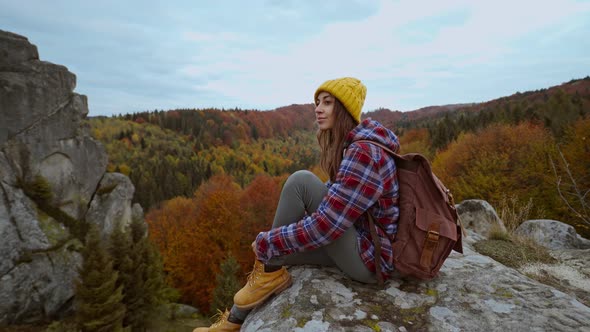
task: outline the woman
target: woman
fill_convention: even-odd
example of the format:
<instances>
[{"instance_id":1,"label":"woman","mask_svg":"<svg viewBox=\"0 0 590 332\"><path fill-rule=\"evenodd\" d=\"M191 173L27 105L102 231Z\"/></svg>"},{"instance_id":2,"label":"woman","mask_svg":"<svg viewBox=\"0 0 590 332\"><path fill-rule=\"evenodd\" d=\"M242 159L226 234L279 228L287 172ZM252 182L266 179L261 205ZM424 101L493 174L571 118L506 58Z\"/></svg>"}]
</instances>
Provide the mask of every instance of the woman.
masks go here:
<instances>
[{"instance_id":1,"label":"woman","mask_svg":"<svg viewBox=\"0 0 590 332\"><path fill-rule=\"evenodd\" d=\"M314 93L316 120L319 128L317 136L321 150L320 165L330 178L326 185L310 171L298 171L290 176L283 187L271 231L259 233L252 245L256 258L253 270L246 285L235 294L231 312L226 311L211 328L199 328L194 331L238 331L250 310L291 285L291 277L284 265L311 264L337 267L352 279L366 283L376 283L376 273L381 273L384 279L388 278L393 269L391 240L396 232L399 211L397 172L393 157L376 145L358 140L370 140L384 145L397 152L400 148L396 134L370 118L360 122L362 108L366 94L366 87L357 78L345 77L324 82ZM365 213L370 213L379 227L375 227L381 244L381 266L378 270L375 265L375 249L371 238L368 219Z\"/></svg>"}]
</instances>

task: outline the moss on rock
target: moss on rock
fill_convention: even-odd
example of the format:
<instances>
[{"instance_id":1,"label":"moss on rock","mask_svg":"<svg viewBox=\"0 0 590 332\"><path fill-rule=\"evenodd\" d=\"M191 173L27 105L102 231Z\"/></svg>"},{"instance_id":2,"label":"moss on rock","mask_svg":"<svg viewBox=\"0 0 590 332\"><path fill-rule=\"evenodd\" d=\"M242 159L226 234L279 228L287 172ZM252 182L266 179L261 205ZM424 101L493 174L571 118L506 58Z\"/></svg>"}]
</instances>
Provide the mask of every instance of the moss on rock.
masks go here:
<instances>
[{"instance_id":1,"label":"moss on rock","mask_svg":"<svg viewBox=\"0 0 590 332\"><path fill-rule=\"evenodd\" d=\"M68 231L62 224L58 222L43 211L37 208L37 214L39 221L39 226L42 231L45 235L50 243L51 246L54 246L66 240L70 235Z\"/></svg>"},{"instance_id":2,"label":"moss on rock","mask_svg":"<svg viewBox=\"0 0 590 332\"><path fill-rule=\"evenodd\" d=\"M513 268L517 268L525 264L533 262L552 263L556 261L543 246L535 245L528 241L518 240L510 240L512 241L498 240L483 240L474 244L474 248L480 253L488 256L505 265Z\"/></svg>"}]
</instances>

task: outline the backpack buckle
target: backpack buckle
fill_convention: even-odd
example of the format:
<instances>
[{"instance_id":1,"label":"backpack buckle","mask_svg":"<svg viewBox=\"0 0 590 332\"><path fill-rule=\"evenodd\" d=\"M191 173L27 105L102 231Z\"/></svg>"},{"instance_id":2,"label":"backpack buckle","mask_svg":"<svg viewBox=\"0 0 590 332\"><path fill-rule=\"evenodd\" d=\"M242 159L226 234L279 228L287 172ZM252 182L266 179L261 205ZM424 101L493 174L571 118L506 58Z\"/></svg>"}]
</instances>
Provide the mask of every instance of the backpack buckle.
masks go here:
<instances>
[{"instance_id":1,"label":"backpack buckle","mask_svg":"<svg viewBox=\"0 0 590 332\"><path fill-rule=\"evenodd\" d=\"M432 229L428 231L424 242L423 249L420 260L420 264L423 268L427 268L431 266L434 252L438 244L439 236L439 232Z\"/></svg>"},{"instance_id":2,"label":"backpack buckle","mask_svg":"<svg viewBox=\"0 0 590 332\"><path fill-rule=\"evenodd\" d=\"M427 241L437 242L439 238L439 232L431 230L429 230L427 234Z\"/></svg>"}]
</instances>

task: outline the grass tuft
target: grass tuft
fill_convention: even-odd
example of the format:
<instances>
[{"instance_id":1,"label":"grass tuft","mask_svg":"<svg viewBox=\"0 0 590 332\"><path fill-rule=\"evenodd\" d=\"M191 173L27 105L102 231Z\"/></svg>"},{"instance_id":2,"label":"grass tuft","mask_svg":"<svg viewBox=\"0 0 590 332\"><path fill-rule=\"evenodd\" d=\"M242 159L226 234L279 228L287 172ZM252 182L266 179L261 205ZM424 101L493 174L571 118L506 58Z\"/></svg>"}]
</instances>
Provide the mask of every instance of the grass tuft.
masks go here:
<instances>
[{"instance_id":1,"label":"grass tuft","mask_svg":"<svg viewBox=\"0 0 590 332\"><path fill-rule=\"evenodd\" d=\"M518 268L524 265L535 263L542 263L553 264L557 260L551 256L548 249L529 238L520 236L514 234L515 230L525 221L529 219L533 206L531 198L525 203L520 202L516 196L509 197L505 196L498 204L498 212L500 219L504 222L505 230L498 225L493 225L491 229L487 240L483 240L474 244L476 251L512 268Z\"/></svg>"},{"instance_id":2,"label":"grass tuft","mask_svg":"<svg viewBox=\"0 0 590 332\"><path fill-rule=\"evenodd\" d=\"M501 227L497 224L493 224L490 229L490 231L488 237L489 240L511 241L511 236L509 232Z\"/></svg>"},{"instance_id":3,"label":"grass tuft","mask_svg":"<svg viewBox=\"0 0 590 332\"><path fill-rule=\"evenodd\" d=\"M499 239L490 239L480 241L474 244L475 249L482 254L488 256L505 265L514 268L518 268L524 265L537 262L551 264L555 263L556 259L551 256L546 248L538 244L531 239L510 235L506 233L509 240Z\"/></svg>"},{"instance_id":4,"label":"grass tuft","mask_svg":"<svg viewBox=\"0 0 590 332\"><path fill-rule=\"evenodd\" d=\"M531 198L525 203L520 202L516 196L504 196L500 201L497 209L499 217L503 222L506 228L509 233L513 233L524 221L528 220L530 215L533 208L533 203Z\"/></svg>"}]
</instances>

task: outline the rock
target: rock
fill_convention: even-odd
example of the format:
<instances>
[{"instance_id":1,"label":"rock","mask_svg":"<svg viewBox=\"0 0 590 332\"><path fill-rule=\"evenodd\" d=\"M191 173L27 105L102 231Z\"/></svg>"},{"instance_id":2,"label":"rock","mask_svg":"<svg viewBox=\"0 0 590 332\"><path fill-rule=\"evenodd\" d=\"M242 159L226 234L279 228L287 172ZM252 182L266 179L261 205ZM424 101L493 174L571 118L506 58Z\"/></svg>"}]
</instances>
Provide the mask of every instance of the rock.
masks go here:
<instances>
[{"instance_id":1,"label":"rock","mask_svg":"<svg viewBox=\"0 0 590 332\"><path fill-rule=\"evenodd\" d=\"M473 231L487 238L494 224L502 230L506 229L503 222L498 216L494 208L487 202L483 200L477 200L474 199L470 200L466 200L455 206L456 207L462 223L464 227Z\"/></svg>"},{"instance_id":2,"label":"rock","mask_svg":"<svg viewBox=\"0 0 590 332\"><path fill-rule=\"evenodd\" d=\"M49 240L41 228L37 212L34 204L20 190L4 184L0 180L0 239L0 251L2 259L0 262L0 278L2 278L8 273L14 269L17 262L24 260L23 256L32 251L48 249L51 245Z\"/></svg>"},{"instance_id":3,"label":"rock","mask_svg":"<svg viewBox=\"0 0 590 332\"><path fill-rule=\"evenodd\" d=\"M144 220L144 212L142 206L138 203L134 203L132 207L132 219L135 220L139 219L140 220Z\"/></svg>"},{"instance_id":4,"label":"rock","mask_svg":"<svg viewBox=\"0 0 590 332\"><path fill-rule=\"evenodd\" d=\"M571 296L528 278L514 270L506 267L488 257L477 254L466 245L464 255L452 253L441 270L440 276L433 280L424 282L412 280L394 279L387 282L384 288L374 285L367 285L350 280L335 269L306 266L290 267L294 282L291 287L252 311L242 327L242 331L462 331L589 331L590 309Z\"/></svg>"},{"instance_id":5,"label":"rock","mask_svg":"<svg viewBox=\"0 0 590 332\"><path fill-rule=\"evenodd\" d=\"M473 231L466 229L465 228L465 233L466 235L462 241L463 241L463 244L472 245L479 241L485 240L486 238L479 234Z\"/></svg>"},{"instance_id":6,"label":"rock","mask_svg":"<svg viewBox=\"0 0 590 332\"><path fill-rule=\"evenodd\" d=\"M53 204L76 219L82 218L99 181L106 170L107 156L102 144L90 137L88 127L82 123L88 112L86 97L73 92L76 82L75 75L68 71L66 67L40 61L35 46L29 44L26 38L0 30L0 44L3 48L1 52L8 55L0 66L0 108L2 117L0 123L0 144L7 160L11 161L15 177L7 180L14 184L16 178L30 180L37 175L43 176L51 186L53 194Z\"/></svg>"},{"instance_id":7,"label":"rock","mask_svg":"<svg viewBox=\"0 0 590 332\"><path fill-rule=\"evenodd\" d=\"M62 225L43 213L38 213L34 204L20 190L0 182L0 251L0 319L0 326L12 322L35 322L50 316L59 316L69 310L69 305L73 295L73 282L77 275L76 269L81 262L81 256L77 251L82 246L79 241L71 238L68 232Z\"/></svg>"},{"instance_id":8,"label":"rock","mask_svg":"<svg viewBox=\"0 0 590 332\"><path fill-rule=\"evenodd\" d=\"M515 234L531 238L538 243L550 249L585 249L590 248L590 240L585 239L578 235L573 226L554 220L538 219L540 220L529 220L524 222L515 230Z\"/></svg>"},{"instance_id":9,"label":"rock","mask_svg":"<svg viewBox=\"0 0 590 332\"><path fill-rule=\"evenodd\" d=\"M39 120L49 117L73 102L72 98L76 80L75 75L68 71L65 67L45 62L39 60L38 54L35 46L31 45L25 37L20 36L0 30L0 45L2 49L0 53L4 55L0 63L0 109L2 113L3 120L0 125L0 144L17 135L21 134L25 130L37 126Z\"/></svg>"},{"instance_id":10,"label":"rock","mask_svg":"<svg viewBox=\"0 0 590 332\"><path fill-rule=\"evenodd\" d=\"M117 227L123 228L131 224L133 216L133 210L131 204L135 188L127 176L119 173L107 173L101 181L86 216L86 221L98 225L102 234L109 234Z\"/></svg>"},{"instance_id":11,"label":"rock","mask_svg":"<svg viewBox=\"0 0 590 332\"><path fill-rule=\"evenodd\" d=\"M585 305L590 306L590 249L560 249L556 250L550 250L550 253L558 262L554 264L534 263L523 266L517 269L522 273L533 278L558 289L563 292L575 297Z\"/></svg>"},{"instance_id":12,"label":"rock","mask_svg":"<svg viewBox=\"0 0 590 332\"><path fill-rule=\"evenodd\" d=\"M170 308L168 310L172 313L171 315L177 318L190 318L199 313L199 311L197 308L187 305L179 303L174 303L169 305Z\"/></svg>"},{"instance_id":13,"label":"rock","mask_svg":"<svg viewBox=\"0 0 590 332\"><path fill-rule=\"evenodd\" d=\"M80 253L82 243L72 235L65 222L54 218L82 220L90 213L95 219L104 215L103 230L108 231L118 217L127 223L132 217L144 218L140 205L131 207L133 187L128 179L121 175L106 175L107 155L103 146L91 137L87 126L84 122L89 110L86 97L73 92L77 78L64 67L39 60L37 48L24 37L0 29L0 262L0 326L16 323L33 323L62 316L71 310L74 293L74 281L77 277L77 269L82 260ZM59 216L38 205L23 189L40 177L49 185L51 193L49 204L55 210L65 213L67 217ZM106 183L117 183L110 195L95 194L101 178Z\"/></svg>"},{"instance_id":14,"label":"rock","mask_svg":"<svg viewBox=\"0 0 590 332\"><path fill-rule=\"evenodd\" d=\"M77 270L82 261L81 255L77 252L82 245L76 240L71 240L63 244L45 251L29 251L19 257L21 261L17 260L11 269L0 278L0 323L33 323L45 320L48 317L59 318L71 310L71 304L74 294L73 284L78 275Z\"/></svg>"},{"instance_id":15,"label":"rock","mask_svg":"<svg viewBox=\"0 0 590 332\"><path fill-rule=\"evenodd\" d=\"M29 43L26 37L11 33L6 31L0 30L2 37L0 40L0 68L7 67L31 60L39 59L37 47ZM4 69L0 70L4 72Z\"/></svg>"}]
</instances>

